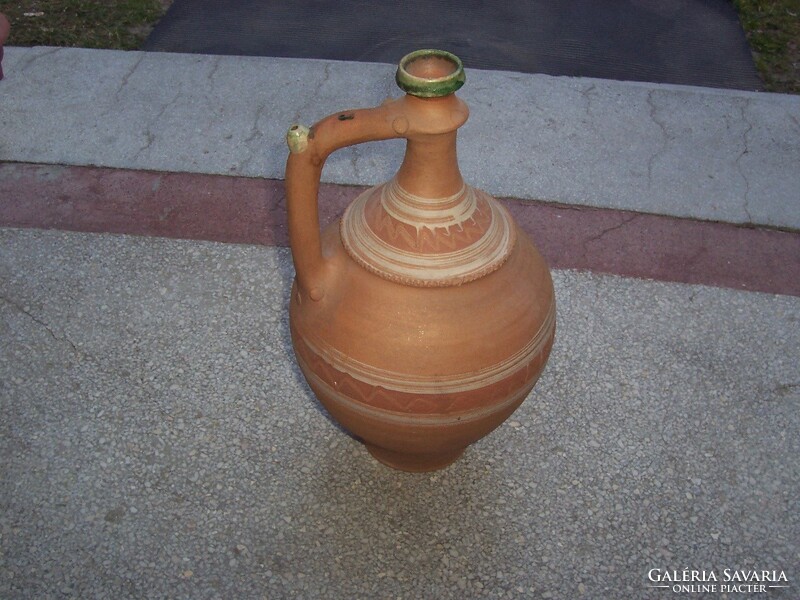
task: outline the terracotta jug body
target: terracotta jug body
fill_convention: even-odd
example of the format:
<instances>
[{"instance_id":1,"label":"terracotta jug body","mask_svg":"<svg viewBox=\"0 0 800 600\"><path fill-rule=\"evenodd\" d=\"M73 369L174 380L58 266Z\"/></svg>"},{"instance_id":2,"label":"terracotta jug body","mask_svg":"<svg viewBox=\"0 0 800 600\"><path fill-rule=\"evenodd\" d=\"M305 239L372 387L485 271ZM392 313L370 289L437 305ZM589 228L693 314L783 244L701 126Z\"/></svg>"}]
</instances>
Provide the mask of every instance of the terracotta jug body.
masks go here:
<instances>
[{"instance_id":1,"label":"terracotta jug body","mask_svg":"<svg viewBox=\"0 0 800 600\"><path fill-rule=\"evenodd\" d=\"M542 257L497 200L463 182L456 158L456 131L468 118L468 108L454 93L465 81L460 59L444 51L424 50L409 54L400 63L396 79L407 95L374 108L342 111L325 118L309 129L295 124L286 136L291 150L285 173L290 240L296 275L290 302L290 328L297 361L312 390L332 416L364 443L375 458L392 467L408 471L428 471L443 468L458 458L467 446L489 433L509 417L528 395L543 370L553 343L555 328L555 299L550 273ZM340 219L320 233L317 206L320 173L328 155L337 149L357 143L401 137L408 141L403 162L393 180L366 191L353 201Z\"/></svg>"}]
</instances>

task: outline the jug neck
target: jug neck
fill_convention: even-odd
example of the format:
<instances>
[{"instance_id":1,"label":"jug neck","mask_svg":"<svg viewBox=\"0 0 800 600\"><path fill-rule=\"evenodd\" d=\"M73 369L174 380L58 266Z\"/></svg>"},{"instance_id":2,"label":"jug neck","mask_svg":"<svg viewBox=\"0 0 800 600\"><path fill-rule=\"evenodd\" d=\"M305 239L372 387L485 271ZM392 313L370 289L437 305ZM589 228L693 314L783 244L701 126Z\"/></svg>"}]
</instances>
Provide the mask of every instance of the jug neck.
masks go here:
<instances>
[{"instance_id":1,"label":"jug neck","mask_svg":"<svg viewBox=\"0 0 800 600\"><path fill-rule=\"evenodd\" d=\"M397 183L405 190L415 196L428 199L438 199L454 195L463 188L464 182L458 165L456 144L457 130L434 134L423 134L408 138L404 159L396 177Z\"/></svg>"},{"instance_id":2,"label":"jug neck","mask_svg":"<svg viewBox=\"0 0 800 600\"><path fill-rule=\"evenodd\" d=\"M464 184L458 166L456 152L456 130L467 120L469 112L467 106L454 94L465 83L465 76L461 60L451 52L433 49L423 49L408 54L401 59L396 74L397 85L407 93L399 102L407 114L393 121L393 129L408 139L405 157L396 178L398 185L412 195L425 199L438 199L451 196L459 192Z\"/></svg>"},{"instance_id":3,"label":"jug neck","mask_svg":"<svg viewBox=\"0 0 800 600\"><path fill-rule=\"evenodd\" d=\"M407 140L405 156L397 175L390 181L361 194L346 210L340 222L340 238L348 255L363 268L388 280L407 285L425 287L455 286L480 278L500 267L510 255L516 243L515 229L507 212L487 194L464 184L458 165L456 148L457 130L468 119L469 109L453 94L428 99L407 95L386 105L392 130Z\"/></svg>"}]
</instances>

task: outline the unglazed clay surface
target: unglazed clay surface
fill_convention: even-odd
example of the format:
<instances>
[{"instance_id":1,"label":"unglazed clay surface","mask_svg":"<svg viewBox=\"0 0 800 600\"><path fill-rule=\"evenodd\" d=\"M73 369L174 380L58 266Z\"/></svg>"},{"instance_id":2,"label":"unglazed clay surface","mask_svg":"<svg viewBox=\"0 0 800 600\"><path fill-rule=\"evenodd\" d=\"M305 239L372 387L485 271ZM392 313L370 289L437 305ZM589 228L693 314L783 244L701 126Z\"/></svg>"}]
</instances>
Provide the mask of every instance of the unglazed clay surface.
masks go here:
<instances>
[{"instance_id":1,"label":"unglazed clay surface","mask_svg":"<svg viewBox=\"0 0 800 600\"><path fill-rule=\"evenodd\" d=\"M467 446L499 426L525 399L544 369L555 335L555 302L549 270L538 252L495 198L464 183L456 159L456 129L467 119L468 109L454 94L435 95L450 85L442 64L450 64L453 78L464 76L455 56L433 52L414 57L414 70L425 73L423 61L434 60L436 78L426 92L424 81L415 81L414 92L380 107L333 114L308 130L296 125L289 131L290 154L286 180L291 244L297 274L290 305L291 334L298 362L312 390L335 419L365 442L372 455L387 465L412 472L440 469L458 458ZM404 160L395 179L366 191L353 201L340 220L319 233L316 199L322 165L330 151L353 143L404 136L408 141Z\"/></svg>"}]
</instances>

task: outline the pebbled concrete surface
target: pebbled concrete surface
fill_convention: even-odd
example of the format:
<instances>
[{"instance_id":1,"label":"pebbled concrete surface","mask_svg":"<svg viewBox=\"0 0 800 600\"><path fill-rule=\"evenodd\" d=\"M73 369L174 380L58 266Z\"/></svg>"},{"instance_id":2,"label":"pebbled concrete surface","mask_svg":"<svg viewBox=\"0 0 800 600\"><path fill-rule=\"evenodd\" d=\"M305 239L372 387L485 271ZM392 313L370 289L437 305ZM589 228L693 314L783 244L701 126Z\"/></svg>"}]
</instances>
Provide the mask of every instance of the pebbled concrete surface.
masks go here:
<instances>
[{"instance_id":1,"label":"pebbled concrete surface","mask_svg":"<svg viewBox=\"0 0 800 600\"><path fill-rule=\"evenodd\" d=\"M800 229L800 96L476 70L467 66L468 82L460 94L471 105L472 119L462 130L459 149L461 166L471 182L495 195L629 210L682 217ZM5 79L0 86L0 160L282 178L287 151L282 139L289 124L298 121L310 124L329 113L356 106L376 105L388 96L398 96L391 65L296 59L258 58L44 48L8 48ZM403 152L401 141L370 144L337 152L329 159L323 177L327 182L368 185L392 177Z\"/></svg>"},{"instance_id":2,"label":"pebbled concrete surface","mask_svg":"<svg viewBox=\"0 0 800 600\"><path fill-rule=\"evenodd\" d=\"M285 311L292 270L286 249L120 236L0 229L0 506L0 597L227 598L655 598L664 593L646 588L648 569L716 568L785 570L791 587L769 597L795 597L800 583L800 464L800 299L696 286L658 283L563 271L555 271L560 329L551 362L533 395L509 421L444 472L419 476L386 470L328 419L302 381L291 356Z\"/></svg>"}]
</instances>

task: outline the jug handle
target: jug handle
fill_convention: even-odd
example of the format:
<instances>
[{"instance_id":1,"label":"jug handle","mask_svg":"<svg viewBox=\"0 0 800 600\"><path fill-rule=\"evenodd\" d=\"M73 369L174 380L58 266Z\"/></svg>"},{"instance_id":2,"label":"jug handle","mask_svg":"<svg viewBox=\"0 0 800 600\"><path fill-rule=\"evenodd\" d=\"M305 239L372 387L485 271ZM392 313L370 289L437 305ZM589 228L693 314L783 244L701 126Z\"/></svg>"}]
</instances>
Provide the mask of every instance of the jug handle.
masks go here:
<instances>
[{"instance_id":1,"label":"jug handle","mask_svg":"<svg viewBox=\"0 0 800 600\"><path fill-rule=\"evenodd\" d=\"M402 137L408 127L408 122L398 101L390 101L378 107L344 111L327 116L310 128L299 125L291 125L286 137L291 152L287 161L285 181L290 245L299 289L301 293L318 302L324 297L327 284L335 275L333 265L322 255L318 209L318 195L322 170L327 157L335 150L360 143Z\"/></svg>"}]
</instances>

